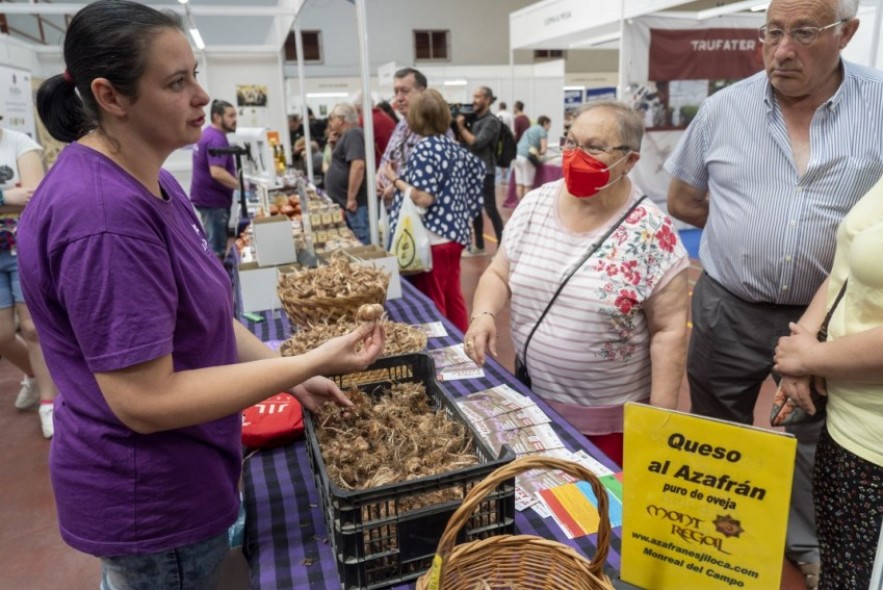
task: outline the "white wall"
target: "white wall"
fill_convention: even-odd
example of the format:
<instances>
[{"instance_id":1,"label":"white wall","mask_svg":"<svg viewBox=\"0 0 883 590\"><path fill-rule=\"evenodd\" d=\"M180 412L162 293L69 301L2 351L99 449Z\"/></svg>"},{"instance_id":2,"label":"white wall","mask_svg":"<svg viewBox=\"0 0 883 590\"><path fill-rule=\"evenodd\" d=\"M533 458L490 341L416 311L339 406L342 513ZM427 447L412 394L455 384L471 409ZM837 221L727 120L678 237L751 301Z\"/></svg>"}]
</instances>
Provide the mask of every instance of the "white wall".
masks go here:
<instances>
[{"instance_id":1,"label":"white wall","mask_svg":"<svg viewBox=\"0 0 883 590\"><path fill-rule=\"evenodd\" d=\"M623 0L608 2L603 2L584 0L543 0L520 10L512 8L513 12L510 17L510 46L520 48L569 49L571 44L583 42L594 37L608 34L619 30L621 20L656 11L665 10L683 3L683 0Z\"/></svg>"},{"instance_id":2,"label":"white wall","mask_svg":"<svg viewBox=\"0 0 883 590\"><path fill-rule=\"evenodd\" d=\"M430 85L440 91L448 101L471 103L474 90L480 86L488 86L499 100L506 102L511 113L514 100L520 100L525 103L525 112L534 120L540 115L547 115L552 121L550 135L556 137L563 129L563 110L564 62L559 60L530 65L520 65L510 69L509 65L479 66L428 66L420 69L425 74ZM463 81L467 84L456 86L445 85L446 81ZM496 112L496 103L491 109Z\"/></svg>"},{"instance_id":3,"label":"white wall","mask_svg":"<svg viewBox=\"0 0 883 590\"><path fill-rule=\"evenodd\" d=\"M450 30L450 61L441 64L473 65L509 63L509 12L531 4L534 0L447 0L443 2L434 2L410 0L372 0L366 3L370 68L373 73L382 64L393 61L403 65L414 65L413 29ZM322 30L323 65L305 65L305 77L359 77L359 57L355 6L347 0L322 0L322 2L308 2L301 11L298 22L302 30ZM285 73L286 77L296 77L296 67L288 66ZM421 68L434 62L417 62L416 67Z\"/></svg>"},{"instance_id":4,"label":"white wall","mask_svg":"<svg viewBox=\"0 0 883 590\"><path fill-rule=\"evenodd\" d=\"M268 93L266 111L257 115L257 120L264 126L279 132L281 140L286 147L286 153L290 155L289 137L286 113L286 96L282 76L281 53L244 53L239 55L207 52L204 56L200 56L200 80L211 98L225 100L236 106L236 86L256 84L266 86ZM192 153L189 147L178 150L172 154L166 162L165 167L172 172L188 193L192 174ZM238 124L244 127L253 125L246 124L253 115L250 107L236 108L241 111Z\"/></svg>"},{"instance_id":5,"label":"white wall","mask_svg":"<svg viewBox=\"0 0 883 590\"><path fill-rule=\"evenodd\" d=\"M268 86L268 100L266 111L260 118L266 127L278 131L289 155L290 151L286 112L286 94L282 76L282 53L243 53L233 54L209 51L205 54L199 54L200 81L211 98L218 98L236 105L236 86L240 84L258 84ZM190 148L184 148L173 153L164 166L174 174L185 191L189 191L192 165ZM35 77L48 77L62 72L64 68L62 56L57 49L36 54L32 50ZM4 53L4 37L0 35L0 64ZM26 58L16 54L15 58L21 60Z\"/></svg>"},{"instance_id":6,"label":"white wall","mask_svg":"<svg viewBox=\"0 0 883 590\"><path fill-rule=\"evenodd\" d=\"M28 44L21 42L6 35L0 35L0 64L29 71L36 76L40 66L36 53Z\"/></svg>"},{"instance_id":7,"label":"white wall","mask_svg":"<svg viewBox=\"0 0 883 590\"><path fill-rule=\"evenodd\" d=\"M843 54L844 58L851 61L870 66L873 60L871 55L872 49L876 11L876 7L872 6L861 5L857 16L860 20L860 25L855 35L848 46L844 49ZM883 69L883 42L878 42L878 50L875 67L878 69Z\"/></svg>"},{"instance_id":8,"label":"white wall","mask_svg":"<svg viewBox=\"0 0 883 590\"><path fill-rule=\"evenodd\" d=\"M60 48L54 48L50 50L40 51L36 53L36 63L33 76L45 79L54 75L62 73L65 68L63 57Z\"/></svg>"}]
</instances>

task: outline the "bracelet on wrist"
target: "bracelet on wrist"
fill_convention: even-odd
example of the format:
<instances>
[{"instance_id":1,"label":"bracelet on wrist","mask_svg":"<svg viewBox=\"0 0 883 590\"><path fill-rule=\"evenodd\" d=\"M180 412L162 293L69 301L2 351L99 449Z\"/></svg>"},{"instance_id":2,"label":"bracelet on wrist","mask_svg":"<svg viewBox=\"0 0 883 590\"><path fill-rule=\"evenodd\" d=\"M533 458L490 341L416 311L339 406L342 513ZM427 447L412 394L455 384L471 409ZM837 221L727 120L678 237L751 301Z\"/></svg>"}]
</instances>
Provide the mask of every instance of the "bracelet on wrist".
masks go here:
<instances>
[{"instance_id":1,"label":"bracelet on wrist","mask_svg":"<svg viewBox=\"0 0 883 590\"><path fill-rule=\"evenodd\" d=\"M486 315L490 316L495 323L496 317L495 319L495 314L489 311L482 311L474 314L470 317L470 324L476 319L481 316Z\"/></svg>"}]
</instances>

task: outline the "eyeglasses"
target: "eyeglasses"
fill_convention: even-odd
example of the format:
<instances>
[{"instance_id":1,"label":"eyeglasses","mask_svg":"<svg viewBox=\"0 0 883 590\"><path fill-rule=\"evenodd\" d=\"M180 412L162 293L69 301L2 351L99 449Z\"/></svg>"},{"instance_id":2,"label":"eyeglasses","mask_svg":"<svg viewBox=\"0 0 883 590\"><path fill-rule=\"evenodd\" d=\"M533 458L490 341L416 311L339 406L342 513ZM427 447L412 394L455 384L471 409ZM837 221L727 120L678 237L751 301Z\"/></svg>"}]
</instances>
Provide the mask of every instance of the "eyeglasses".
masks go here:
<instances>
[{"instance_id":1,"label":"eyeglasses","mask_svg":"<svg viewBox=\"0 0 883 590\"><path fill-rule=\"evenodd\" d=\"M609 154L615 151L629 152L634 151L630 146L623 145L619 146L600 146L588 144L589 145L579 146L574 139L569 137L561 137L560 144L563 151L570 151L578 148L586 153L593 156L599 156L603 154Z\"/></svg>"},{"instance_id":2,"label":"eyeglasses","mask_svg":"<svg viewBox=\"0 0 883 590\"><path fill-rule=\"evenodd\" d=\"M818 27L808 26L792 28L788 31L778 28L768 28L768 24L759 28L758 33L759 40L763 43L769 45L776 45L783 40L787 33L793 40L802 45L810 45L817 39L821 32L846 23L851 19L842 19L826 26Z\"/></svg>"}]
</instances>

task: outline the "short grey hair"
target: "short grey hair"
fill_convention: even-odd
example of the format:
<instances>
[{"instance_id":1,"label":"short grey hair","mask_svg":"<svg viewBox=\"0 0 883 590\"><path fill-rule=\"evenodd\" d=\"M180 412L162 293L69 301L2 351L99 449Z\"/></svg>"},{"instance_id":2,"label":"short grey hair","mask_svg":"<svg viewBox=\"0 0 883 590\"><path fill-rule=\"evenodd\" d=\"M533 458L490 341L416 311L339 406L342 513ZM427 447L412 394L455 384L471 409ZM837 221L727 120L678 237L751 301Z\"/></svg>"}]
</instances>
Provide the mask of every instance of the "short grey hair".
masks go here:
<instances>
[{"instance_id":1,"label":"short grey hair","mask_svg":"<svg viewBox=\"0 0 883 590\"><path fill-rule=\"evenodd\" d=\"M332 109L330 116L335 117L342 117L347 124L358 124L359 120L359 116L358 113L352 104L348 103L337 103Z\"/></svg>"},{"instance_id":2,"label":"short grey hair","mask_svg":"<svg viewBox=\"0 0 883 590\"><path fill-rule=\"evenodd\" d=\"M839 20L856 18L859 4L859 0L838 0L836 8L836 18Z\"/></svg>"},{"instance_id":3,"label":"short grey hair","mask_svg":"<svg viewBox=\"0 0 883 590\"><path fill-rule=\"evenodd\" d=\"M634 109L621 101L613 100L598 100L587 103L575 111L573 119L574 123L584 113L600 108L611 111L618 121L620 137L621 142L636 152L640 151L644 130L643 117Z\"/></svg>"}]
</instances>

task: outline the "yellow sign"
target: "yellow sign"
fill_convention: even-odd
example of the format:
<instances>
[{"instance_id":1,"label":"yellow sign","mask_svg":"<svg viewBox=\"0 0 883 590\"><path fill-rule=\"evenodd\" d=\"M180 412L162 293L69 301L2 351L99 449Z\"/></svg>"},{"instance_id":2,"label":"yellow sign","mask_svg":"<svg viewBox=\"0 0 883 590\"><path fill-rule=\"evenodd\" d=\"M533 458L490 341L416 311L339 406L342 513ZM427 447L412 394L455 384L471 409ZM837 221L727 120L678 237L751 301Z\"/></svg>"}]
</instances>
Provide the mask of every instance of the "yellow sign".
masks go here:
<instances>
[{"instance_id":1,"label":"yellow sign","mask_svg":"<svg viewBox=\"0 0 883 590\"><path fill-rule=\"evenodd\" d=\"M744 588L755 590L779 590L795 453L797 441L790 435L633 403L625 406L624 497L621 579L646 590L710 590Z\"/></svg>"}]
</instances>

